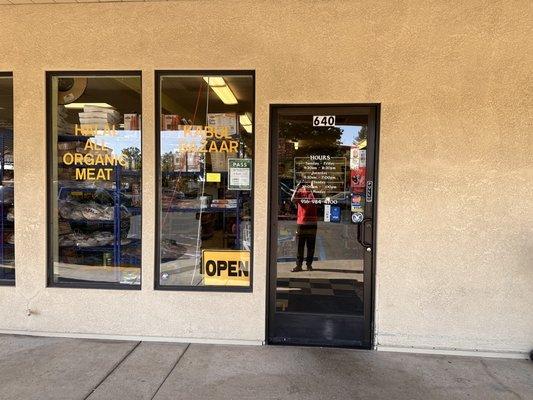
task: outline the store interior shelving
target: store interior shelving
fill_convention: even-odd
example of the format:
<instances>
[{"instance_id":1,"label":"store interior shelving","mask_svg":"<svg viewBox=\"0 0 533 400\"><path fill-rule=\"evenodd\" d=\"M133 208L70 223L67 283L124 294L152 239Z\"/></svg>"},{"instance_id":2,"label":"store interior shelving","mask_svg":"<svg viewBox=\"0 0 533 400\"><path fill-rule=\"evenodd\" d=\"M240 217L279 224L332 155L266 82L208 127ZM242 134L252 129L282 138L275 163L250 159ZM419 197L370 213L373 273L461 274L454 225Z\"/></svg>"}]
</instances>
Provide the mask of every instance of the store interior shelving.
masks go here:
<instances>
[{"instance_id":1,"label":"store interior shelving","mask_svg":"<svg viewBox=\"0 0 533 400\"><path fill-rule=\"evenodd\" d=\"M1 238L0 253L0 280L14 280L15 253L14 232L14 194L13 190L14 180L13 172L14 173L12 153L13 131L10 129L0 129L0 231Z\"/></svg>"},{"instance_id":2,"label":"store interior shelving","mask_svg":"<svg viewBox=\"0 0 533 400\"><path fill-rule=\"evenodd\" d=\"M86 181L77 181L73 179L61 179L61 177L73 175L75 166L58 163L58 220L60 231L58 240L59 260L70 264L99 266L141 268L141 245L140 232L136 232L140 237L131 237L132 225L131 218L140 217L140 191L136 194L133 189L135 184L140 184L140 170L127 169L119 164L113 166L112 181L97 181L92 185ZM59 134L57 143L84 142L88 140L90 136ZM65 206L65 212L60 208ZM118 268L115 273L119 274Z\"/></svg>"}]
</instances>

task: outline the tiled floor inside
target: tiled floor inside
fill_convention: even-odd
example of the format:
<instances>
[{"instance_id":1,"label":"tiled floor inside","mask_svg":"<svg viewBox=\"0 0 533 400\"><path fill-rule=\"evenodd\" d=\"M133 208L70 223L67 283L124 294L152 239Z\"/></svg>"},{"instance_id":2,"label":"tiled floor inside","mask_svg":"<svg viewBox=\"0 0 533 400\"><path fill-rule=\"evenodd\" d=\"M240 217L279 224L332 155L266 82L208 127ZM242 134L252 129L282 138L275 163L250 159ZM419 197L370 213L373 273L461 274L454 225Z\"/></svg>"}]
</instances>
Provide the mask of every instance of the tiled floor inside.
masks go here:
<instances>
[{"instance_id":1,"label":"tiled floor inside","mask_svg":"<svg viewBox=\"0 0 533 400\"><path fill-rule=\"evenodd\" d=\"M290 312L304 312L358 315L363 313L363 283L350 279L302 278L277 278L276 303L276 311L281 312L285 311Z\"/></svg>"}]
</instances>

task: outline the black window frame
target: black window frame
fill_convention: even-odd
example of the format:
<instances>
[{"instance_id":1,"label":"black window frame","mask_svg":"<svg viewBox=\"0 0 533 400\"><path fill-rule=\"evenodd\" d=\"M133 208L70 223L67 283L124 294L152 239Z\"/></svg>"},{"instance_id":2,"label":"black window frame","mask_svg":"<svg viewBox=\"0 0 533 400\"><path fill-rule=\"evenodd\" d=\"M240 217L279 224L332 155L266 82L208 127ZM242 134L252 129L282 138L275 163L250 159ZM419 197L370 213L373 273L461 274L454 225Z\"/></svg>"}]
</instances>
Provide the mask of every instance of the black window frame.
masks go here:
<instances>
[{"instance_id":1,"label":"black window frame","mask_svg":"<svg viewBox=\"0 0 533 400\"><path fill-rule=\"evenodd\" d=\"M154 70L155 83L154 87L155 91L155 149L156 169L155 178L156 198L155 243L155 247L154 290L161 291L184 291L207 292L252 293L254 284L254 236L255 183L255 174L256 164L255 160L256 138L255 122L256 118L256 74L255 70L208 70L201 69L197 70ZM250 210L251 216L251 226L252 248L250 255L250 270L249 272L250 282L249 286L200 286L178 285L160 285L160 267L161 211L161 128L160 122L161 112L161 78L166 77L175 77L232 76L250 76L252 79L252 105L253 109L252 128L253 136L252 163L252 198Z\"/></svg>"},{"instance_id":2,"label":"black window frame","mask_svg":"<svg viewBox=\"0 0 533 400\"><path fill-rule=\"evenodd\" d=\"M0 286L3 286L12 287L16 285L16 246L15 248L15 255L14 253L15 261L15 278L13 279L0 279ZM11 78L13 87L13 119L15 114L14 105L14 85L13 72L7 71L0 71L0 77L5 78ZM14 127L13 129L13 137L14 135ZM14 203L13 208L16 207Z\"/></svg>"},{"instance_id":3,"label":"black window frame","mask_svg":"<svg viewBox=\"0 0 533 400\"><path fill-rule=\"evenodd\" d=\"M69 71L61 70L63 71L46 71L45 76L46 104L46 206L47 210L46 215L46 232L47 236L46 257L46 287L82 289L125 290L142 291L142 262L141 266L140 285L129 285L117 283L73 282L54 282L53 247L52 235L53 233L52 222L52 207L51 196L56 194L53 193L51 184L53 163L51 159L52 151L52 117L53 105L51 100L52 90L52 81L53 77L70 76L103 77L124 76L139 77L141 84L140 102L142 111L143 101L142 70L125 70ZM144 147L144 141L142 137L143 129L143 125L141 120L141 154ZM143 195L142 184L143 177L141 173L141 196ZM141 233L143 217L141 213ZM143 245L141 241L141 256Z\"/></svg>"}]
</instances>

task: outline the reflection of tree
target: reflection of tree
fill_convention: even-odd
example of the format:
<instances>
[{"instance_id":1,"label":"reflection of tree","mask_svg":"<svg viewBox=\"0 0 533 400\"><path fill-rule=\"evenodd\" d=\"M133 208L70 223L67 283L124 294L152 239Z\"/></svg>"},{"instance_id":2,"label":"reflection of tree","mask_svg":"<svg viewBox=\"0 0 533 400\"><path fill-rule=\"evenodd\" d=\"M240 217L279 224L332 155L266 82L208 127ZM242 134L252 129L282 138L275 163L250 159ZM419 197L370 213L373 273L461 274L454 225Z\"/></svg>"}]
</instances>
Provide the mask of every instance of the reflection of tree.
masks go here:
<instances>
[{"instance_id":1,"label":"reflection of tree","mask_svg":"<svg viewBox=\"0 0 533 400\"><path fill-rule=\"evenodd\" d=\"M162 172L169 172L173 171L173 159L174 157L172 152L168 152L164 154L163 154L161 158L161 168Z\"/></svg>"},{"instance_id":2,"label":"reflection of tree","mask_svg":"<svg viewBox=\"0 0 533 400\"><path fill-rule=\"evenodd\" d=\"M367 125L363 125L359 131L358 134L358 141L364 140L367 139L368 129Z\"/></svg>"},{"instance_id":3,"label":"reflection of tree","mask_svg":"<svg viewBox=\"0 0 533 400\"><path fill-rule=\"evenodd\" d=\"M124 154L128 159L129 169L141 170L142 164L141 152L139 148L135 147L129 147L122 150L122 154Z\"/></svg>"},{"instance_id":4,"label":"reflection of tree","mask_svg":"<svg viewBox=\"0 0 533 400\"><path fill-rule=\"evenodd\" d=\"M299 147L295 152L295 156L306 156L314 154L322 154L336 156L343 156L341 144L342 129L335 127L314 127L307 122L281 121L279 131L280 138L290 141L299 142Z\"/></svg>"},{"instance_id":5,"label":"reflection of tree","mask_svg":"<svg viewBox=\"0 0 533 400\"><path fill-rule=\"evenodd\" d=\"M251 157L252 153L253 144L254 140L253 135L252 133L249 133L244 130L242 130L240 134L240 138L241 142L244 146L244 156L247 157Z\"/></svg>"},{"instance_id":6,"label":"reflection of tree","mask_svg":"<svg viewBox=\"0 0 533 400\"><path fill-rule=\"evenodd\" d=\"M165 172L172 172L173 170L173 162L174 156L172 152L166 152L168 153L164 153L161 157L161 170L163 173L161 177L162 181L162 186L165 187L169 186L170 183L168 174L165 174Z\"/></svg>"}]
</instances>

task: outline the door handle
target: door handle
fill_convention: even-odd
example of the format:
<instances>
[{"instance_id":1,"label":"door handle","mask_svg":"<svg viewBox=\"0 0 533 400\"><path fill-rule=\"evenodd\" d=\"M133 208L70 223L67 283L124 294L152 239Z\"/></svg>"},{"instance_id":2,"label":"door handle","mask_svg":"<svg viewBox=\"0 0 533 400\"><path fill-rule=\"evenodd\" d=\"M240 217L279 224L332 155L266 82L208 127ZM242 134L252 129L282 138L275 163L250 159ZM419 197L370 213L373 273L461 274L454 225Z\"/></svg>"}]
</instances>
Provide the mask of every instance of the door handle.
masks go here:
<instances>
[{"instance_id":1,"label":"door handle","mask_svg":"<svg viewBox=\"0 0 533 400\"><path fill-rule=\"evenodd\" d=\"M369 243L366 241L367 231L369 227L371 233L371 237L372 237L372 233L373 227L371 218L365 218L362 222L358 224L357 229L357 239L362 246L367 247L371 247L372 245L372 238Z\"/></svg>"}]
</instances>

